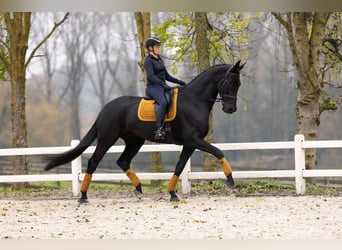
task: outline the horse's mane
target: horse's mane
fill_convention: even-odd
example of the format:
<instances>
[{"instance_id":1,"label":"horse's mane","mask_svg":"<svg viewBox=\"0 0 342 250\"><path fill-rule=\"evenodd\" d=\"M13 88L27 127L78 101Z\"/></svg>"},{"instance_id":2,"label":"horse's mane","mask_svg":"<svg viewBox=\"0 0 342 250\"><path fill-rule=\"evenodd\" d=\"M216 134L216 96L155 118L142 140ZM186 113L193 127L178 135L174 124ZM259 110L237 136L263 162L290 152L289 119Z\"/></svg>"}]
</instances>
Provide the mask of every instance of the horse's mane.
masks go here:
<instances>
[{"instance_id":1,"label":"horse's mane","mask_svg":"<svg viewBox=\"0 0 342 250\"><path fill-rule=\"evenodd\" d=\"M211 66L199 74L188 83L188 85L189 85L205 75L210 71L212 71L212 70L217 68L220 67L226 66L227 68L231 65L229 64L217 64L219 65L215 65Z\"/></svg>"}]
</instances>

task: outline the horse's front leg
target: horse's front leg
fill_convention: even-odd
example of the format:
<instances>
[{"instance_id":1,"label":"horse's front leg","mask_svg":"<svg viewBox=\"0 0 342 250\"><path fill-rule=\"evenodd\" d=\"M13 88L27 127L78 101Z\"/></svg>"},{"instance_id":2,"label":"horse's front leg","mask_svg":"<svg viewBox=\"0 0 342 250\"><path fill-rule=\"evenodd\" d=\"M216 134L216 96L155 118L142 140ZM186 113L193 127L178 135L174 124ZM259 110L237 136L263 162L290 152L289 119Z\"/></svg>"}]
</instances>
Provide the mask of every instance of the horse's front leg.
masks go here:
<instances>
[{"instance_id":1,"label":"horse's front leg","mask_svg":"<svg viewBox=\"0 0 342 250\"><path fill-rule=\"evenodd\" d=\"M179 199L176 193L176 186L180 176L184 168L187 161L190 157L194 151L194 149L183 146L182 152L181 152L179 160L176 165L176 167L173 175L170 180L167 188L169 193L171 197L170 200L171 202L175 202L179 201Z\"/></svg>"},{"instance_id":2,"label":"horse's front leg","mask_svg":"<svg viewBox=\"0 0 342 250\"><path fill-rule=\"evenodd\" d=\"M216 157L219 161L221 165L221 167L226 177L225 183L228 187L233 189L235 185L234 180L232 176L232 169L229 163L225 157L222 151L216 147L208 143L202 139L197 137L193 139L193 142L196 148L200 150L211 154Z\"/></svg>"}]
</instances>

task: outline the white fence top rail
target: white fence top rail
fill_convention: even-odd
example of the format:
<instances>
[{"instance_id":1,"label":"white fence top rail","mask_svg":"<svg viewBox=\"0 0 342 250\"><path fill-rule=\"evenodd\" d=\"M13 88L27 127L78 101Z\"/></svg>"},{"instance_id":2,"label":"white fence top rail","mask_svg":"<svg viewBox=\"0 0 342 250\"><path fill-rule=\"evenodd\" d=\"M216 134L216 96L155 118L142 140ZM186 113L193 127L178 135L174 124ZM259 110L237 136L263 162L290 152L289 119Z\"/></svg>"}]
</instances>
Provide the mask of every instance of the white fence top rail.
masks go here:
<instances>
[{"instance_id":1,"label":"white fence top rail","mask_svg":"<svg viewBox=\"0 0 342 250\"><path fill-rule=\"evenodd\" d=\"M233 150L262 150L269 149L267 150L276 149L294 149L295 145L294 141L281 141L277 142L257 142L235 143L218 143L212 144L222 150L232 151ZM70 146L60 146L56 147L41 147L19 148L14 148L0 149L0 156L32 155L38 155L57 154L62 153L73 148ZM321 140L317 141L302 141L302 148L342 148L342 140ZM178 152L182 150L182 146L170 144L153 144L151 145L143 145L139 152ZM117 145L111 147L108 151L108 153L119 153L123 152L125 145ZM96 146L89 146L84 152L84 154L90 154L94 152Z\"/></svg>"},{"instance_id":2,"label":"white fence top rail","mask_svg":"<svg viewBox=\"0 0 342 250\"><path fill-rule=\"evenodd\" d=\"M342 140L320 140L318 141L303 141L302 143L302 147L305 148L342 148Z\"/></svg>"},{"instance_id":3,"label":"white fence top rail","mask_svg":"<svg viewBox=\"0 0 342 250\"><path fill-rule=\"evenodd\" d=\"M294 149L294 141L282 141L280 142L266 142L244 143L218 143L212 144L222 150L249 150L253 149L257 150L268 149ZM62 153L73 148L70 146L59 146L57 147L42 147L20 148L14 148L0 149L0 156L5 156L28 155L38 155L57 154ZM178 152L182 150L182 146L170 144L155 144L151 145L143 145L139 151L140 152ZM117 145L112 147L106 152L111 153L119 153L123 152L125 145ZM82 154L90 154L94 152L96 146L89 146ZM314 146L317 144L313 144Z\"/></svg>"}]
</instances>

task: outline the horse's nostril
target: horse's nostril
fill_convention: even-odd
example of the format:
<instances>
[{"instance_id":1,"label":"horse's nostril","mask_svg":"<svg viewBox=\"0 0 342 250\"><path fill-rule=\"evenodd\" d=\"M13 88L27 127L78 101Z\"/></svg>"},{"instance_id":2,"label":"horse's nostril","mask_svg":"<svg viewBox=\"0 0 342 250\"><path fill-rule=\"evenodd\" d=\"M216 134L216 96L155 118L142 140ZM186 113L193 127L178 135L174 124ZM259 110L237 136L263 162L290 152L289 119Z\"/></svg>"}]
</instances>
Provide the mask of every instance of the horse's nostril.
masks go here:
<instances>
[{"instance_id":1,"label":"horse's nostril","mask_svg":"<svg viewBox=\"0 0 342 250\"><path fill-rule=\"evenodd\" d=\"M236 110L236 108L232 107L226 108L228 107L224 107L223 110L224 112L229 113L234 113Z\"/></svg>"}]
</instances>

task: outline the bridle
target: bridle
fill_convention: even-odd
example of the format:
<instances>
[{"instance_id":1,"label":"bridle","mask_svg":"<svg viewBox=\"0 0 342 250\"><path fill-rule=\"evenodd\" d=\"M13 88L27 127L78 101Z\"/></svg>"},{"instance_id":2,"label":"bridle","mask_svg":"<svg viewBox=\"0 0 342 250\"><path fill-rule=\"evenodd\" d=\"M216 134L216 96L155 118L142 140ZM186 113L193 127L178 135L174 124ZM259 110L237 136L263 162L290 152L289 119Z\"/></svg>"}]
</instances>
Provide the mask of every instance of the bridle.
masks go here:
<instances>
[{"instance_id":1,"label":"bridle","mask_svg":"<svg viewBox=\"0 0 342 250\"><path fill-rule=\"evenodd\" d=\"M218 86L219 84L218 89L220 96L220 98L216 98L216 101L219 102L224 103L224 100L235 101L237 100L237 97L232 95L226 94L224 92L224 86L227 84L228 80L228 76L231 75L239 75L239 73L235 73L229 72L232 70L233 66L231 66L229 70L226 73L224 77L220 83L219 82Z\"/></svg>"},{"instance_id":2,"label":"bridle","mask_svg":"<svg viewBox=\"0 0 342 250\"><path fill-rule=\"evenodd\" d=\"M223 93L224 84L225 85L226 85L228 80L228 76L231 75L239 75L238 73L234 73L230 72L233 67L232 65L231 67L226 73L224 77L218 85L218 90L220 97L214 99L212 98L207 98L198 96L190 95L178 92L180 93L177 94L189 97L193 97L199 99L205 100L207 101L220 102L223 104L225 99L226 100L228 99L231 101L236 101L237 99L237 97Z\"/></svg>"}]
</instances>

